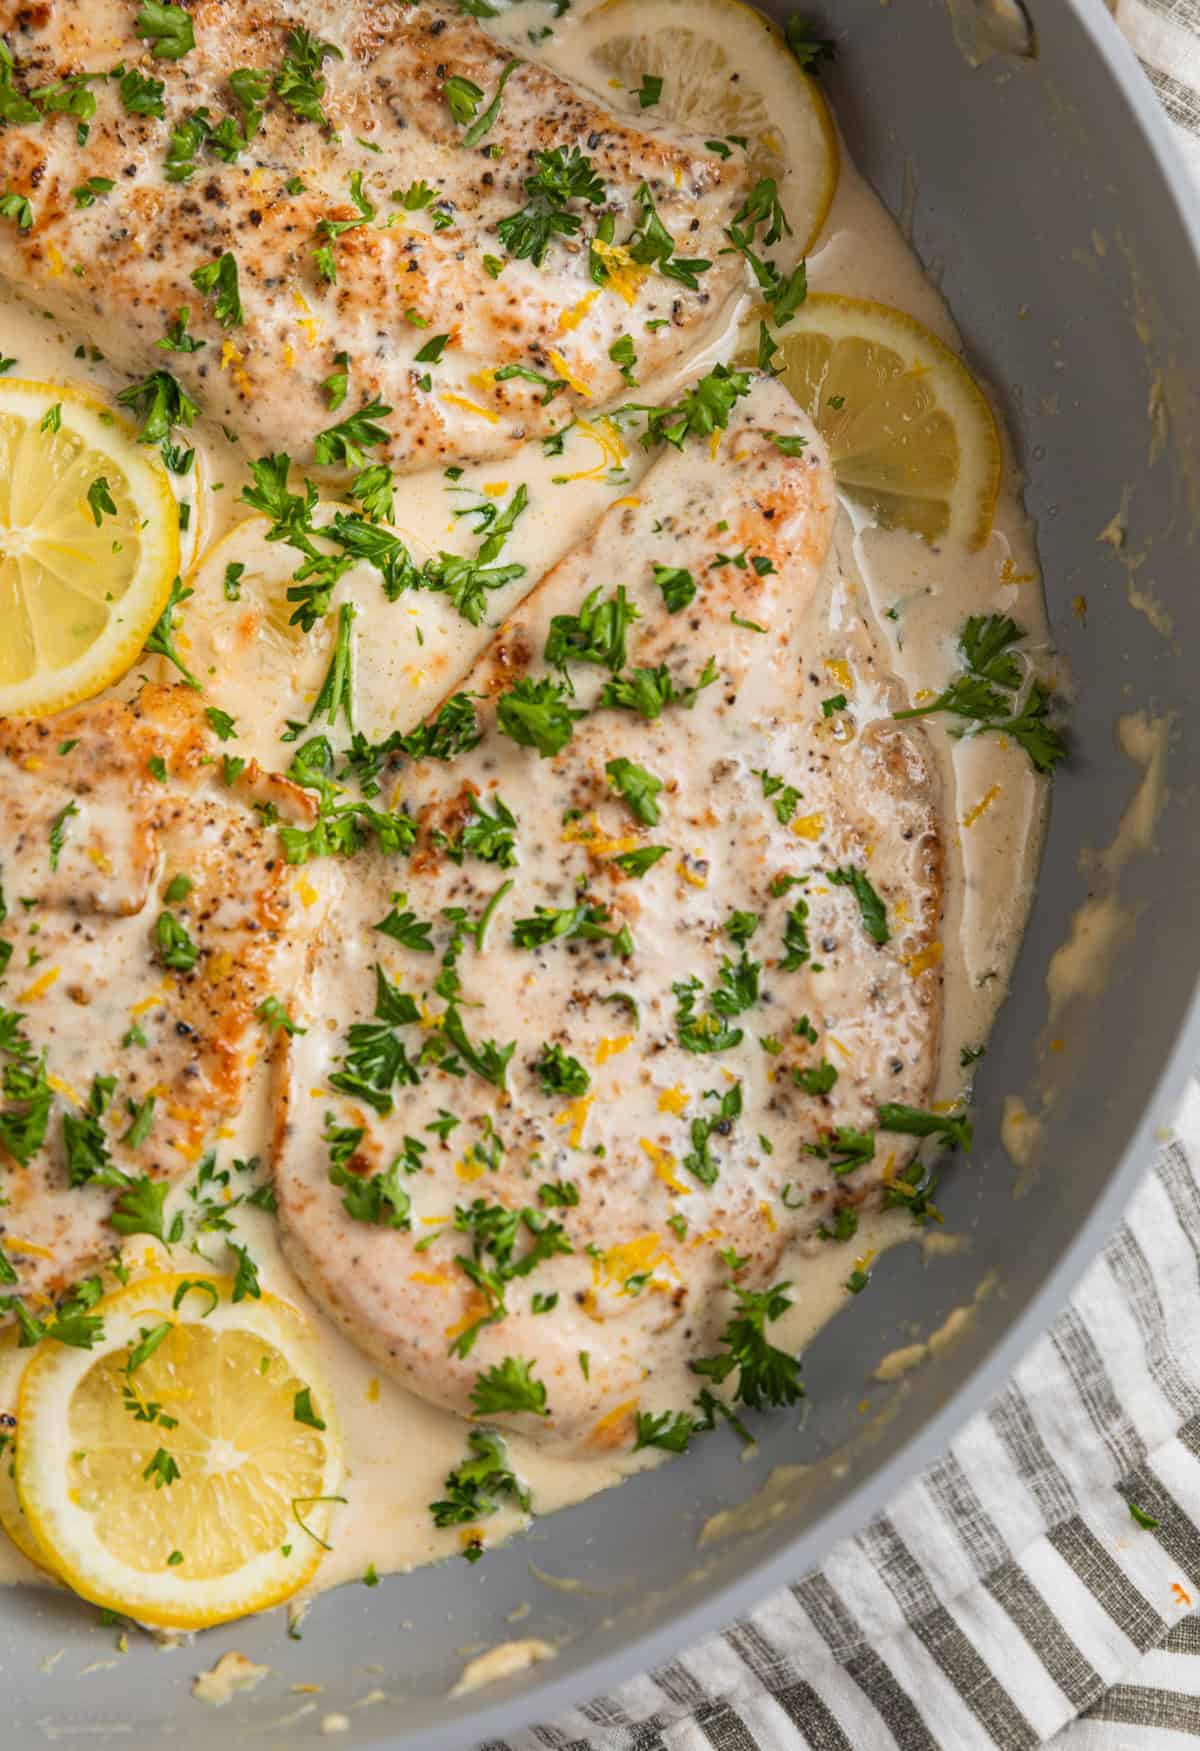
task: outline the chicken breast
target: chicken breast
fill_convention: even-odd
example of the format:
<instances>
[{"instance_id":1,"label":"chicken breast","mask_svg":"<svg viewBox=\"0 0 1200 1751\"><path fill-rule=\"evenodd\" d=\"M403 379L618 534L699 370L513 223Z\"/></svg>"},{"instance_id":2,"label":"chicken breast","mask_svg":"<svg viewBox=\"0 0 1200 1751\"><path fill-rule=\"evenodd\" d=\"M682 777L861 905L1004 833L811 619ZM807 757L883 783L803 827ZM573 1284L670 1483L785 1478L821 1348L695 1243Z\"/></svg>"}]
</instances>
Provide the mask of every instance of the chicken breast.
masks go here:
<instances>
[{"instance_id":1,"label":"chicken breast","mask_svg":"<svg viewBox=\"0 0 1200 1751\"><path fill-rule=\"evenodd\" d=\"M61 1289L121 1238L110 1222L115 1202L152 1217L138 1232L154 1232L155 1187L189 1172L245 1098L249 1065L271 1038L257 1012L266 997L285 996L299 976L304 954L304 920L319 916L320 906L302 906L293 893L294 877L267 842L250 805L257 796L302 821L312 816L311 800L293 786L246 769L232 789L224 783L217 742L193 693L148 685L133 706L101 701L50 721L0 721L0 943L5 944L7 973L0 1001L0 1248L18 1277L15 1293L38 1300Z\"/></svg>"},{"instance_id":2,"label":"chicken breast","mask_svg":"<svg viewBox=\"0 0 1200 1751\"><path fill-rule=\"evenodd\" d=\"M830 468L817 433L779 385L760 379L718 440L667 453L501 629L452 711L477 711L481 740L449 765L427 757L403 766L394 791L419 824L410 859L360 859L300 1003L308 1032L290 1042L278 1101L274 1167L284 1245L304 1282L355 1340L416 1393L463 1414L487 1413L577 1453L628 1442L635 1408L665 1368L719 1351L731 1269L743 1290L770 1286L786 1248L897 1182L913 1150L891 1109L928 1102L939 1050L942 859L934 766L919 729L856 723L852 701L826 711L829 683L814 668L823 609L817 599L835 508Z\"/></svg>"},{"instance_id":3,"label":"chicken breast","mask_svg":"<svg viewBox=\"0 0 1200 1751\"><path fill-rule=\"evenodd\" d=\"M376 454L401 470L501 455L624 392L610 349L623 335L635 337L641 379L682 356L741 279L743 264L723 234L746 195L746 169L665 126L631 126L536 62L517 61L453 6L392 0L296 0L284 10L263 0L206 0L165 11L185 36L138 38L128 0L0 1L0 31L16 59L0 134L0 185L17 205L0 228L0 276L20 294L57 314L132 373L169 370L205 413L261 447L307 457L316 434L334 423L328 382L352 359L343 417L370 405L383 438ZM342 446L326 459L358 465Z\"/></svg>"}]
</instances>

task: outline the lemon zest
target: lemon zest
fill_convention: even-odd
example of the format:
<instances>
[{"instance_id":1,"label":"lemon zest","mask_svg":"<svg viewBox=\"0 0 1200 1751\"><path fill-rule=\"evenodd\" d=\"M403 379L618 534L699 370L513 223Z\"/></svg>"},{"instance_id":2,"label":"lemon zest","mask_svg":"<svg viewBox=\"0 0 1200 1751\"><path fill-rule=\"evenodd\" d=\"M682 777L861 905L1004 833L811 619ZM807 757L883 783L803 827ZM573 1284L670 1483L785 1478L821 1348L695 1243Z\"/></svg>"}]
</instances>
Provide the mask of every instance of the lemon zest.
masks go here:
<instances>
[{"instance_id":1,"label":"lemon zest","mask_svg":"<svg viewBox=\"0 0 1200 1751\"><path fill-rule=\"evenodd\" d=\"M39 999L53 986L60 976L61 969L56 966L47 969L25 989L19 993L16 999L17 1004L23 1004Z\"/></svg>"},{"instance_id":2,"label":"lemon zest","mask_svg":"<svg viewBox=\"0 0 1200 1751\"><path fill-rule=\"evenodd\" d=\"M595 1095L584 1095L571 1103L555 1116L555 1125L560 1127L571 1125L567 1140L570 1147L578 1149L581 1145L589 1111L595 1099Z\"/></svg>"},{"instance_id":3,"label":"lemon zest","mask_svg":"<svg viewBox=\"0 0 1200 1751\"><path fill-rule=\"evenodd\" d=\"M492 424L498 424L500 417L497 413L453 392L443 392L439 398L444 404L462 409L475 415Z\"/></svg>"}]
</instances>

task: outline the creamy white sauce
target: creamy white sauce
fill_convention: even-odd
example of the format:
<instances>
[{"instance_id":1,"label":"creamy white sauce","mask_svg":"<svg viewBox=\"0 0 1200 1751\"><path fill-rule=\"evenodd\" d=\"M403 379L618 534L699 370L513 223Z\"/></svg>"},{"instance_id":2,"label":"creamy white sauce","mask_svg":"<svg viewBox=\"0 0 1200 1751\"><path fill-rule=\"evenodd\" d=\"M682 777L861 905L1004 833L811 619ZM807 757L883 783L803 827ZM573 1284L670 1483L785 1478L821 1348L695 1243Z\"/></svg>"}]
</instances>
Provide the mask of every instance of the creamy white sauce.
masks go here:
<instances>
[{"instance_id":1,"label":"creamy white sauce","mask_svg":"<svg viewBox=\"0 0 1200 1751\"><path fill-rule=\"evenodd\" d=\"M454 510L477 503L507 503L520 483L531 497L502 556L527 567L525 575L489 600L486 623L474 630L438 597L420 594L389 605L376 585L356 592L351 574L336 600L358 597L355 721L370 739L413 726L461 677L504 615L615 499L633 492L649 460L634 440L620 452L577 430L556 459L534 444L505 462L468 466L451 482L440 471L397 480L395 521L419 560L436 551L472 553L478 539ZM916 537L856 526L843 511L828 569L825 661L850 665L865 718L870 671L894 675L906 693L941 687L957 669L956 636L970 613L1011 612L1025 629L1031 651L1045 650L1048 635L1032 538L1009 460L991 537L980 553L933 551ZM286 719L306 716L328 660L327 634L297 635L280 604L294 564L286 549L233 530L246 514L237 501L246 477L238 446L200 425L197 483L186 483L195 566L182 648L206 685L205 698L239 720L237 752L279 769L289 756L277 739ZM991 736L955 743L936 717L925 724L942 768L947 872L943 957L946 1011L938 1097L949 1101L964 1090L960 1049L982 1045L1008 979L1030 900L1040 848L1046 793L1021 751ZM320 1314L280 1254L274 1222L260 1211L240 1209L235 1220L259 1265L263 1284L311 1313L347 1446L347 1497L317 1581L322 1588L446 1556L458 1549L458 1532L435 1530L427 1508L464 1452L465 1425L392 1384ZM954 346L954 321L892 220L844 156L838 194L808 269L811 288L870 298L906 309ZM772 1332L774 1342L798 1351L845 1302L851 1265L918 1231L901 1212L865 1219L853 1248L829 1247L804 1262L797 1305ZM17 376L120 388L125 379L75 356L77 338L38 312L7 300L0 307L4 353L15 356ZM507 1437L512 1466L532 1491L535 1513L545 1514L617 1483L660 1455L560 1459L516 1435ZM740 312L728 311L676 379L733 354ZM470 1663L462 1687L482 1681L518 1647L522 1664L554 1650L518 1642ZM262 1147L262 1087L226 1148L242 1156ZM232 557L248 564L240 602L226 602L221 580ZM491 1545L521 1525L521 1516L507 1508L482 1526ZM0 1544L0 1580L30 1579L31 1571L17 1553ZM554 65L572 71L570 21L555 24ZM496 29L523 34L535 5L511 10ZM878 715L888 715L903 700L890 684L876 684ZM640 399L664 402L672 383L642 384ZM222 1265L220 1244L210 1241L212 1260Z\"/></svg>"}]
</instances>

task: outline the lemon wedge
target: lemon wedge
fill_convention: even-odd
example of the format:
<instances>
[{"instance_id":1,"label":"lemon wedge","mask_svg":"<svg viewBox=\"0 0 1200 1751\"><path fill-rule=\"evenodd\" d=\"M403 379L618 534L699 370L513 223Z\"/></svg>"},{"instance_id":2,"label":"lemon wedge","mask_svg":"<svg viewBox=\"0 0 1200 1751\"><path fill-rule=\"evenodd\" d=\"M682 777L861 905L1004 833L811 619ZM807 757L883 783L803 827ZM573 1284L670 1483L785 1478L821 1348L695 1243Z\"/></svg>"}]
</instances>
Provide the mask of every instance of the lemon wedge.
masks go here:
<instances>
[{"instance_id":1,"label":"lemon wedge","mask_svg":"<svg viewBox=\"0 0 1200 1751\"><path fill-rule=\"evenodd\" d=\"M778 340L783 360L782 381L814 422L828 446L839 489L846 498L881 528L908 530L932 542L950 539L975 550L985 542L992 527L1001 474L1001 450L996 422L985 395L956 354L912 316L882 304L829 294L811 294Z\"/></svg>"},{"instance_id":2,"label":"lemon wedge","mask_svg":"<svg viewBox=\"0 0 1200 1751\"><path fill-rule=\"evenodd\" d=\"M748 158L755 175L775 177L793 232L797 255L808 252L825 222L838 182L839 158L836 132L818 83L802 71L776 26L741 0L602 0L582 20L571 42L590 57L600 73L595 82L611 102L623 91L630 107L648 123L660 118L719 141L735 136L745 139ZM636 93L645 74L663 80L658 103L646 110L637 109Z\"/></svg>"},{"instance_id":3,"label":"lemon wedge","mask_svg":"<svg viewBox=\"0 0 1200 1751\"><path fill-rule=\"evenodd\" d=\"M178 508L158 452L137 443L132 427L74 387L39 382L0 380L0 627L0 714L41 715L54 712L97 693L132 666L166 601L179 561Z\"/></svg>"},{"instance_id":4,"label":"lemon wedge","mask_svg":"<svg viewBox=\"0 0 1200 1751\"><path fill-rule=\"evenodd\" d=\"M232 1279L155 1274L116 1292L96 1304L104 1335L90 1352L47 1341L32 1354L20 1385L16 1485L38 1559L85 1599L149 1625L195 1630L262 1610L291 1596L317 1572L344 1470L331 1393L320 1375L309 1327L295 1308L268 1294L234 1303Z\"/></svg>"}]
</instances>

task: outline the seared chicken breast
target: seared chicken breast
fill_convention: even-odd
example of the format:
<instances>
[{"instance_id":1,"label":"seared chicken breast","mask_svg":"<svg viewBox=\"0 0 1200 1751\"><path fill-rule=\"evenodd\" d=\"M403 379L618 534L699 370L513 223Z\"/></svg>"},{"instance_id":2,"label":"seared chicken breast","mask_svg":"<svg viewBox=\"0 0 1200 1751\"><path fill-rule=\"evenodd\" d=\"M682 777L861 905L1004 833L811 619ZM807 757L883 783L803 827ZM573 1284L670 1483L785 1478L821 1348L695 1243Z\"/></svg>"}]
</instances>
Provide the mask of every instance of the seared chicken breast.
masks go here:
<instances>
[{"instance_id":1,"label":"seared chicken breast","mask_svg":"<svg viewBox=\"0 0 1200 1751\"><path fill-rule=\"evenodd\" d=\"M49 721L0 721L0 875L4 942L9 948L0 1046L1 1247L32 1305L69 1284L130 1232L155 1233L155 1209L161 1222L163 1184L190 1172L246 1098L248 1070L272 1037L259 1008L272 996L281 1003L302 969L305 922L321 911L296 899L293 875L262 833L251 803L266 800L301 822L311 815L311 800L293 786L248 769L230 786L203 710L189 691L148 686L131 706L101 701Z\"/></svg>"},{"instance_id":2,"label":"seared chicken breast","mask_svg":"<svg viewBox=\"0 0 1200 1751\"><path fill-rule=\"evenodd\" d=\"M642 379L679 358L741 280L742 262L724 236L747 192L746 169L666 126L632 125L536 62L517 60L453 6L385 0L296 0L285 9L261 0L199 0L188 9L166 8L178 29L140 39L127 0L0 1L0 31L16 60L0 143L0 185L17 205L0 228L0 277L18 293L59 315L130 373L170 372L204 413L263 449L287 448L307 460L317 434L334 423L329 379L350 372L343 417L366 407L384 437L377 455L399 470L501 455L624 392L613 344L635 335ZM337 443L318 459L344 464L354 453Z\"/></svg>"},{"instance_id":3,"label":"seared chicken breast","mask_svg":"<svg viewBox=\"0 0 1200 1751\"><path fill-rule=\"evenodd\" d=\"M934 768L921 731L824 709L829 682L817 673L818 593L835 510L831 474L820 438L781 386L764 378L739 405L720 439L666 454L502 627L452 709L477 713L479 740L456 760L414 759L387 782L417 825L409 859L362 857L319 947L297 1011L308 1031L289 1040L277 1103L274 1169L284 1245L302 1280L356 1341L417 1394L467 1415L515 1413L519 1427L574 1452L625 1443L646 1381L668 1362L711 1356L730 1309L727 1282L755 1291L771 1285L785 1249L898 1184L915 1147L888 1119L930 1099L939 1045L942 858Z\"/></svg>"}]
</instances>

